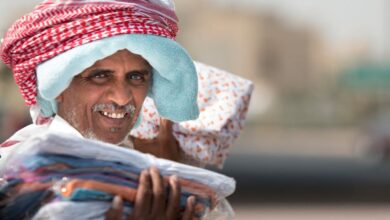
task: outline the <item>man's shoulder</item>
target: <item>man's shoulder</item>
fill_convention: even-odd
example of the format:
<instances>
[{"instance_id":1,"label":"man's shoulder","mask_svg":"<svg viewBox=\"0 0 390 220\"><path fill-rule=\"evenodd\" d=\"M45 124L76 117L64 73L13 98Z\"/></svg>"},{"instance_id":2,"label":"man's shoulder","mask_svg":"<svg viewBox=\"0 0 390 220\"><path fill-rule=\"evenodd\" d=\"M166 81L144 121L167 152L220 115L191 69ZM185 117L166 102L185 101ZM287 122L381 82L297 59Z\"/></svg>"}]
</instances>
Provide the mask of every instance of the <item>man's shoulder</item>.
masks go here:
<instances>
[{"instance_id":1,"label":"man's shoulder","mask_svg":"<svg viewBox=\"0 0 390 220\"><path fill-rule=\"evenodd\" d=\"M32 136L40 134L43 132L47 131L48 127L48 125L41 125L31 124L27 126L14 133L14 135L13 135L4 142L0 144L0 168L3 167L7 157L12 154L16 150L17 150L18 146L24 142L29 138Z\"/></svg>"},{"instance_id":2,"label":"man's shoulder","mask_svg":"<svg viewBox=\"0 0 390 220\"><path fill-rule=\"evenodd\" d=\"M14 133L12 136L2 143L0 143L0 155L3 157L4 152L8 152L12 150L12 148L13 148L21 143L22 143L30 137L34 135L40 134L48 129L48 125L41 125L31 124L27 126Z\"/></svg>"}]
</instances>

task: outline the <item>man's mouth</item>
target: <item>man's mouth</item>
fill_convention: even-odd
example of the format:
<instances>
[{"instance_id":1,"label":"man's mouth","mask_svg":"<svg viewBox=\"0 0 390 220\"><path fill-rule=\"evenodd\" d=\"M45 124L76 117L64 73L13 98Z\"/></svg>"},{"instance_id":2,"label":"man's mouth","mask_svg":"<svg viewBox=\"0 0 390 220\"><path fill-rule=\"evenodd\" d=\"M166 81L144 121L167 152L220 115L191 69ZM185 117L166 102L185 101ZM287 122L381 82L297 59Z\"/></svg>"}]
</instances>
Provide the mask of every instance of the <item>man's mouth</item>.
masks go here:
<instances>
[{"instance_id":1,"label":"man's mouth","mask_svg":"<svg viewBox=\"0 0 390 220\"><path fill-rule=\"evenodd\" d=\"M113 119L122 119L124 118L129 114L125 112L123 113L119 113L111 112L99 111L100 114L106 117Z\"/></svg>"}]
</instances>

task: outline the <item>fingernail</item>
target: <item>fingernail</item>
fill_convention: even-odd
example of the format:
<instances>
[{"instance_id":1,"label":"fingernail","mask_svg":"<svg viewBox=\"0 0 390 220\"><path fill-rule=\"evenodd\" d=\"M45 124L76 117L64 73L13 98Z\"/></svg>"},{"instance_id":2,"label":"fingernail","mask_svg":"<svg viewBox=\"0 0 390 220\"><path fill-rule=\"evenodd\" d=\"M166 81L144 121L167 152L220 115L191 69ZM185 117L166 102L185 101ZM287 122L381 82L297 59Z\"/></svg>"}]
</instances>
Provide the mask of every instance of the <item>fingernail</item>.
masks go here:
<instances>
[{"instance_id":1,"label":"fingernail","mask_svg":"<svg viewBox=\"0 0 390 220\"><path fill-rule=\"evenodd\" d=\"M172 175L170 178L171 183L175 185L178 183L178 176L176 175Z\"/></svg>"},{"instance_id":2,"label":"fingernail","mask_svg":"<svg viewBox=\"0 0 390 220\"><path fill-rule=\"evenodd\" d=\"M141 175L145 175L143 176L147 177L149 176L149 170L143 170L141 174Z\"/></svg>"},{"instance_id":3,"label":"fingernail","mask_svg":"<svg viewBox=\"0 0 390 220\"><path fill-rule=\"evenodd\" d=\"M121 209L123 202L121 197L119 196L115 196L113 200L112 205L113 209Z\"/></svg>"},{"instance_id":4,"label":"fingernail","mask_svg":"<svg viewBox=\"0 0 390 220\"><path fill-rule=\"evenodd\" d=\"M158 173L159 171L159 169L155 166L151 166L150 171L151 169L151 173L152 172Z\"/></svg>"},{"instance_id":5,"label":"fingernail","mask_svg":"<svg viewBox=\"0 0 390 220\"><path fill-rule=\"evenodd\" d=\"M191 205L194 206L195 206L196 201L196 197L195 196L191 196L190 198L191 202Z\"/></svg>"}]
</instances>

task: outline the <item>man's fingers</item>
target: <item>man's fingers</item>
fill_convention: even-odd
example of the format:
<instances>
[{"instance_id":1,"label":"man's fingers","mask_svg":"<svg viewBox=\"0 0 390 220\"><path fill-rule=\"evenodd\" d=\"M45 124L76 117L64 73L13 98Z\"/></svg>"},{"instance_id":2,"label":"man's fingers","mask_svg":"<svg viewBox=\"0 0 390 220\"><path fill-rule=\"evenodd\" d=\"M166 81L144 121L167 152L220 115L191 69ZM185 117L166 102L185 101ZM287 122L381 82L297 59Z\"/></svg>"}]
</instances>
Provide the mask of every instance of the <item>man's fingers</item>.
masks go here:
<instances>
[{"instance_id":1,"label":"man's fingers","mask_svg":"<svg viewBox=\"0 0 390 220\"><path fill-rule=\"evenodd\" d=\"M132 141L135 145L143 145L148 144L146 145L153 144L156 142L155 138L153 139L142 139L131 136L130 137Z\"/></svg>"},{"instance_id":2,"label":"man's fingers","mask_svg":"<svg viewBox=\"0 0 390 220\"><path fill-rule=\"evenodd\" d=\"M169 120L161 118L160 120L160 124L159 133L157 139L161 139L165 140L170 139L171 136L173 136L172 132L173 122L172 122Z\"/></svg>"},{"instance_id":3,"label":"man's fingers","mask_svg":"<svg viewBox=\"0 0 390 220\"><path fill-rule=\"evenodd\" d=\"M166 203L166 195L163 180L158 169L155 167L151 167L150 171L152 183L153 193L152 218L153 217L162 217L157 214L162 213L165 211Z\"/></svg>"},{"instance_id":4,"label":"man's fingers","mask_svg":"<svg viewBox=\"0 0 390 220\"><path fill-rule=\"evenodd\" d=\"M106 214L106 220L120 220L122 216L123 212L123 201L121 197L119 196L115 196L113 200L112 204L110 208Z\"/></svg>"},{"instance_id":5,"label":"man's fingers","mask_svg":"<svg viewBox=\"0 0 390 220\"><path fill-rule=\"evenodd\" d=\"M191 196L189 197L188 198L186 204L185 212L184 212L182 220L191 220L193 218L194 212L195 200L195 196Z\"/></svg>"},{"instance_id":6,"label":"man's fingers","mask_svg":"<svg viewBox=\"0 0 390 220\"><path fill-rule=\"evenodd\" d=\"M161 123L163 124L164 128L167 132L171 133L173 128L173 122L167 119L161 119L160 122Z\"/></svg>"},{"instance_id":7,"label":"man's fingers","mask_svg":"<svg viewBox=\"0 0 390 220\"><path fill-rule=\"evenodd\" d=\"M171 176L169 180L170 190L169 199L168 197L167 215L168 219L176 219L179 213L180 209L180 201L181 191L177 176Z\"/></svg>"},{"instance_id":8,"label":"man's fingers","mask_svg":"<svg viewBox=\"0 0 390 220\"><path fill-rule=\"evenodd\" d=\"M151 208L152 192L151 179L150 174L148 170L145 170L141 172L139 184L136 196L134 208L132 215L133 219L139 219L142 217L140 216L145 216L149 215Z\"/></svg>"}]
</instances>

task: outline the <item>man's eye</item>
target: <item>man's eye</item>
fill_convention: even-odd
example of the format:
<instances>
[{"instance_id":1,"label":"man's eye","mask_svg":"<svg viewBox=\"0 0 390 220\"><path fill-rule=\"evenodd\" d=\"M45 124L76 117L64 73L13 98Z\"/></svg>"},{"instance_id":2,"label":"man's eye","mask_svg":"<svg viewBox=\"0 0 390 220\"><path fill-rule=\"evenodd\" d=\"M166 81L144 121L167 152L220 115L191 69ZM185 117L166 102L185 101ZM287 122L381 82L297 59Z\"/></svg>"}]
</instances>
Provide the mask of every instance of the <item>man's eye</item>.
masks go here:
<instances>
[{"instance_id":1,"label":"man's eye","mask_svg":"<svg viewBox=\"0 0 390 220\"><path fill-rule=\"evenodd\" d=\"M105 78L109 76L109 74L107 73L102 72L100 73L96 73L90 76L90 78L98 78L96 79Z\"/></svg>"},{"instance_id":2,"label":"man's eye","mask_svg":"<svg viewBox=\"0 0 390 220\"><path fill-rule=\"evenodd\" d=\"M132 80L143 80L144 78L144 74L140 73L130 73L128 76L129 79Z\"/></svg>"},{"instance_id":3,"label":"man's eye","mask_svg":"<svg viewBox=\"0 0 390 220\"><path fill-rule=\"evenodd\" d=\"M100 84L105 82L110 79L111 75L111 73L106 71L95 71L97 72L93 72L86 77L88 81Z\"/></svg>"}]
</instances>

